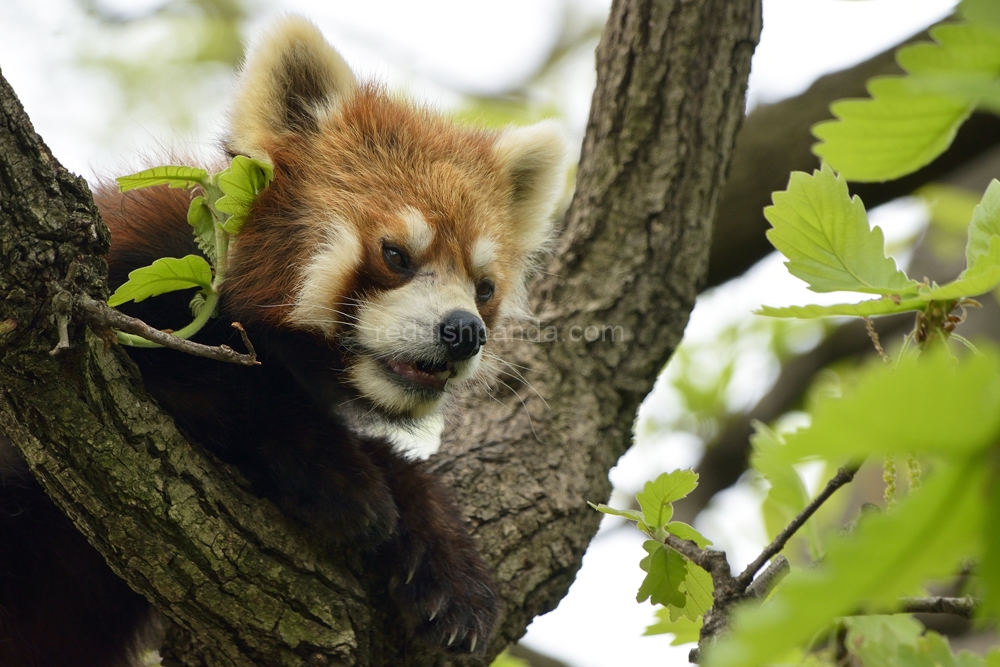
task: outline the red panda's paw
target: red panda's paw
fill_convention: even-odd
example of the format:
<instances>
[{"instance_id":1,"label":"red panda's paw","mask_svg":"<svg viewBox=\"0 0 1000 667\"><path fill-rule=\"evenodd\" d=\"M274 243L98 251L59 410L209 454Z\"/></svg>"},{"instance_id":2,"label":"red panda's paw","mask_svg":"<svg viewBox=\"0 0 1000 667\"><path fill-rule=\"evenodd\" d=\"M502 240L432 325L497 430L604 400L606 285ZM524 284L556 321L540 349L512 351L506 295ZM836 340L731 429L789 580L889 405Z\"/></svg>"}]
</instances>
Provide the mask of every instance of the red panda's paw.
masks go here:
<instances>
[{"instance_id":1,"label":"red panda's paw","mask_svg":"<svg viewBox=\"0 0 1000 667\"><path fill-rule=\"evenodd\" d=\"M392 581L392 592L401 611L415 634L450 651L458 652L481 653L485 650L496 628L500 617L499 600L493 577L467 534L446 544L441 544L430 550L427 544L418 544L419 540L406 540L405 550L400 550L402 570Z\"/></svg>"}]
</instances>

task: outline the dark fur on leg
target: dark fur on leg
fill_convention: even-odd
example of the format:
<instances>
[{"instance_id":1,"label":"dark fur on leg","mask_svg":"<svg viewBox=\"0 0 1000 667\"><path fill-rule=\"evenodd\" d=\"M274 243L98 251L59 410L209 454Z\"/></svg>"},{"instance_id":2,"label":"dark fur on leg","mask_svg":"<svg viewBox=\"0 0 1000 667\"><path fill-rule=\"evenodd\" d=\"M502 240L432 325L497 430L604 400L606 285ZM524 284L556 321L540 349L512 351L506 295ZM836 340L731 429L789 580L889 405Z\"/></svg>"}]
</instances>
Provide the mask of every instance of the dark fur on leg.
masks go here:
<instances>
[{"instance_id":1,"label":"dark fur on leg","mask_svg":"<svg viewBox=\"0 0 1000 667\"><path fill-rule=\"evenodd\" d=\"M373 441L367 443L373 456L386 472L400 508L400 527L393 540L385 545L379 555L386 571L390 572L390 591L409 626L417 634L437 644L458 651L482 652L496 628L499 618L499 599L492 574L477 549L449 492L435 475L428 471L425 462L406 459L394 452L388 443Z\"/></svg>"}]
</instances>

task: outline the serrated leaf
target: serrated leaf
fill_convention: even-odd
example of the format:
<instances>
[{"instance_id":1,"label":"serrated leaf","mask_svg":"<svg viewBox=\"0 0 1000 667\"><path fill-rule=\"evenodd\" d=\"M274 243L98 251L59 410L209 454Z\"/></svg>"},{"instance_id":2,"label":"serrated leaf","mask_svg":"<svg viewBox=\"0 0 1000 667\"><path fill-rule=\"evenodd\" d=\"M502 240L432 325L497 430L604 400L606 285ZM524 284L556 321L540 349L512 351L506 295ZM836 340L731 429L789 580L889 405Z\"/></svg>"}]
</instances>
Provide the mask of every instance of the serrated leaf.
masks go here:
<instances>
[{"instance_id":1,"label":"serrated leaf","mask_svg":"<svg viewBox=\"0 0 1000 667\"><path fill-rule=\"evenodd\" d=\"M685 616L672 621L668 608L662 608L655 611L657 621L647 627L643 634L645 636L664 634L673 634L674 638L671 642L670 646L679 646L685 644L694 643L699 640L702 623L701 619L693 620Z\"/></svg>"},{"instance_id":2,"label":"serrated leaf","mask_svg":"<svg viewBox=\"0 0 1000 667\"><path fill-rule=\"evenodd\" d=\"M684 615L693 621L704 615L712 606L714 602L713 594L714 585L710 574L695 564L689 562L681 589L686 595L686 600L684 608Z\"/></svg>"},{"instance_id":3,"label":"serrated leaf","mask_svg":"<svg viewBox=\"0 0 1000 667\"><path fill-rule=\"evenodd\" d=\"M116 178L121 192L166 184L173 188L190 187L207 183L208 173L203 169L187 166L166 165L149 169L130 175Z\"/></svg>"},{"instance_id":4,"label":"serrated leaf","mask_svg":"<svg viewBox=\"0 0 1000 667\"><path fill-rule=\"evenodd\" d=\"M763 306L754 313L760 315L779 318L813 319L834 316L858 316L863 317L884 315L924 309L926 305L926 301L914 298L909 298L898 301L888 297L852 304L814 305L779 307Z\"/></svg>"},{"instance_id":5,"label":"serrated leaf","mask_svg":"<svg viewBox=\"0 0 1000 667\"><path fill-rule=\"evenodd\" d=\"M982 451L993 444L1000 433L1000 359L995 349L985 348L982 355L967 354L956 366L945 350L932 350L917 357L903 358L895 368L889 368L880 362L871 363L860 375L854 387L840 398L825 398L814 409L810 427L785 436L786 446L775 454L790 462L817 455L838 464L848 459L859 459L872 454L885 455L917 453L938 453L955 456Z\"/></svg>"},{"instance_id":6,"label":"serrated leaf","mask_svg":"<svg viewBox=\"0 0 1000 667\"><path fill-rule=\"evenodd\" d=\"M977 296L992 290L1000 284L1000 237L993 237L988 252L977 256L975 264L966 270L954 281L941 286L922 287L919 292L918 297L926 301L944 301Z\"/></svg>"},{"instance_id":7,"label":"serrated leaf","mask_svg":"<svg viewBox=\"0 0 1000 667\"><path fill-rule=\"evenodd\" d=\"M273 168L268 163L238 154L233 160L230 167L221 173L217 180L217 185L225 195L216 201L215 209L231 216L224 225L225 232L236 236L242 227L257 197L273 179Z\"/></svg>"},{"instance_id":8,"label":"serrated leaf","mask_svg":"<svg viewBox=\"0 0 1000 667\"><path fill-rule=\"evenodd\" d=\"M683 608L685 604L685 596L680 588L688 569L687 563L680 555L654 540L646 540L643 545L648 555L640 561L640 568L647 573L637 593L637 602L643 602L648 599L653 604L660 604Z\"/></svg>"},{"instance_id":9,"label":"serrated leaf","mask_svg":"<svg viewBox=\"0 0 1000 667\"><path fill-rule=\"evenodd\" d=\"M913 77L884 77L870 80L868 87L872 99L839 101L831 106L831 111L839 119L814 125L813 134L822 141L813 148L814 152L850 181L874 181L889 180L913 172L932 161L950 145L958 128L974 108L974 103L950 95L914 90ZM1000 75L1000 33L970 24L948 24L931 29L931 35L937 43L921 43L902 48L896 53L899 64L912 75L944 76L980 74Z\"/></svg>"},{"instance_id":10,"label":"serrated leaf","mask_svg":"<svg viewBox=\"0 0 1000 667\"><path fill-rule=\"evenodd\" d=\"M706 656L705 667L758 667L781 657L787 651L808 641L835 618L852 613L868 604L876 608L891 609L901 595L912 594L926 579L951 574L959 561L978 554L978 538L981 530L985 474L980 457L969 457L964 460L953 459L926 480L921 492L905 498L893 513L869 516L851 536L839 536L830 542L822 566L795 571L785 579L764 606L738 608L732 618L732 633L718 642Z\"/></svg>"},{"instance_id":11,"label":"serrated leaf","mask_svg":"<svg viewBox=\"0 0 1000 667\"><path fill-rule=\"evenodd\" d=\"M619 510L604 504L595 505L594 503L587 502L594 509L605 514L622 517L631 521L635 521L640 524L644 524L644 518L641 512L636 510Z\"/></svg>"},{"instance_id":12,"label":"serrated leaf","mask_svg":"<svg viewBox=\"0 0 1000 667\"><path fill-rule=\"evenodd\" d=\"M805 281L813 292L827 292L843 290L884 295L899 295L915 292L918 284L908 278L884 252L885 242L880 227L870 228L864 207L859 198L851 198L845 180L837 176L828 165L810 175L803 172L792 172L787 190L773 193L774 206L766 207L763 213L773 227L767 233L768 240L790 260L785 264L790 273Z\"/></svg>"},{"instance_id":13,"label":"serrated leaf","mask_svg":"<svg viewBox=\"0 0 1000 667\"><path fill-rule=\"evenodd\" d=\"M663 473L654 480L646 483L642 491L636 497L642 510L644 520L649 527L655 531L666 525L671 519L673 512L671 503L684 497L696 488L698 475L690 470L679 470L668 473Z\"/></svg>"},{"instance_id":14,"label":"serrated leaf","mask_svg":"<svg viewBox=\"0 0 1000 667\"><path fill-rule=\"evenodd\" d=\"M205 197L198 196L193 198L188 210L187 221L192 226L197 246L209 259L213 263L217 262L216 240L214 218Z\"/></svg>"},{"instance_id":15,"label":"serrated leaf","mask_svg":"<svg viewBox=\"0 0 1000 667\"><path fill-rule=\"evenodd\" d=\"M666 531L681 539L695 542L700 548L704 548L713 544L699 532L691 526L682 522L672 522L665 525Z\"/></svg>"},{"instance_id":16,"label":"serrated leaf","mask_svg":"<svg viewBox=\"0 0 1000 667\"><path fill-rule=\"evenodd\" d=\"M198 287L207 290L211 289L212 274L211 267L204 258L192 254L181 258L162 258L154 261L152 265L129 272L128 280L118 288L108 301L108 306L117 306L130 301L140 302L150 297L174 291Z\"/></svg>"},{"instance_id":17,"label":"serrated leaf","mask_svg":"<svg viewBox=\"0 0 1000 667\"><path fill-rule=\"evenodd\" d=\"M973 267L980 256L990 252L994 239L1000 237L1000 182L993 178L979 204L975 207L969 227L966 253L967 267Z\"/></svg>"},{"instance_id":18,"label":"serrated leaf","mask_svg":"<svg viewBox=\"0 0 1000 667\"><path fill-rule=\"evenodd\" d=\"M872 99L839 101L831 104L831 112L838 120L821 122L813 126L812 134L821 141L813 146L813 153L850 181L871 182L891 180L913 172L928 164L950 146L959 128L972 112L973 107L970 103L932 93L916 94L904 77L873 78L867 86Z\"/></svg>"}]
</instances>

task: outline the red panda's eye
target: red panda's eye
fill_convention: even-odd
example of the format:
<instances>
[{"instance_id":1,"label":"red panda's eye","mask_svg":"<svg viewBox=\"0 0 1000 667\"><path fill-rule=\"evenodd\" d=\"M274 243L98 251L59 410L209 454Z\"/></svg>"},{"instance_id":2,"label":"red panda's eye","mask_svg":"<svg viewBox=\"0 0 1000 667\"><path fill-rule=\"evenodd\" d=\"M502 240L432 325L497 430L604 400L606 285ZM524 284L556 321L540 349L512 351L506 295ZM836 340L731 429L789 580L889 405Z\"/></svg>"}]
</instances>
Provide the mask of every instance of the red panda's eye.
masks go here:
<instances>
[{"instance_id":1,"label":"red panda's eye","mask_svg":"<svg viewBox=\"0 0 1000 667\"><path fill-rule=\"evenodd\" d=\"M490 301L494 293L494 285L492 281L488 279L483 279L478 283L476 291L477 298L482 302Z\"/></svg>"},{"instance_id":2,"label":"red panda's eye","mask_svg":"<svg viewBox=\"0 0 1000 667\"><path fill-rule=\"evenodd\" d=\"M410 266L410 261L405 251L395 246L389 245L383 245L383 257L388 267L396 272L409 270Z\"/></svg>"}]
</instances>

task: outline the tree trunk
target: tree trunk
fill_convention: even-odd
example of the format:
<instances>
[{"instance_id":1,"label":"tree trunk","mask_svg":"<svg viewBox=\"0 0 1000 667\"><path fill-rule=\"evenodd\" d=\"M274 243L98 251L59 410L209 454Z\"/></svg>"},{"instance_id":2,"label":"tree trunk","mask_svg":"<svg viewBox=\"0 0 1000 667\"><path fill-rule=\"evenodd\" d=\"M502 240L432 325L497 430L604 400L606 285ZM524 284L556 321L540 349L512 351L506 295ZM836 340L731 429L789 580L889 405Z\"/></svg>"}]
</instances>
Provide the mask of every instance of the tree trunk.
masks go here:
<instances>
[{"instance_id":1,"label":"tree trunk","mask_svg":"<svg viewBox=\"0 0 1000 667\"><path fill-rule=\"evenodd\" d=\"M606 474L629 445L636 410L679 340L706 270L711 220L743 114L745 85L761 22L760 0L616 0L597 55L598 80L574 198L555 257L531 288L539 325L506 342L511 366L492 397L470 398L453 413L436 466L452 485L501 587L508 613L490 656L521 635L533 616L553 608L569 587L600 518L585 502L606 500L611 489ZM438 654L404 636L386 595L368 579L357 556L322 549L300 528L180 436L169 419L148 399L126 354L82 326L76 305L84 296L105 297L102 259L108 240L83 182L65 173L34 133L5 81L0 89L0 240L4 257L0 272L0 431L8 434L52 497L124 578L182 628L204 665L411 665L482 664L476 660ZM68 315L70 348L50 356Z\"/></svg>"}]
</instances>

